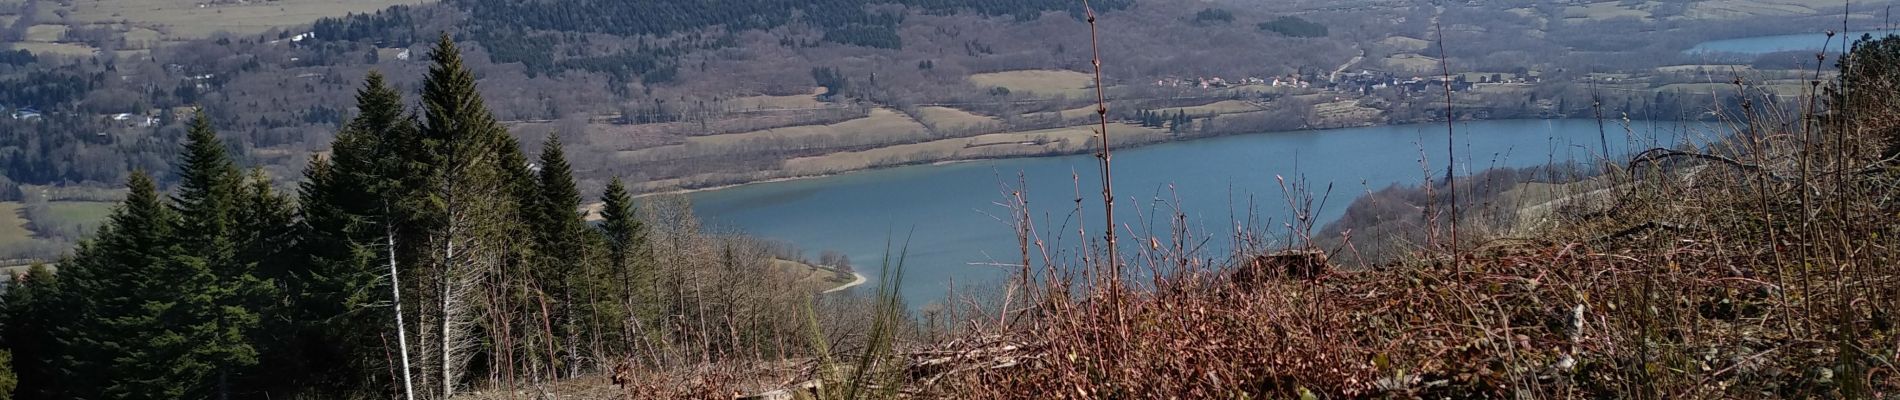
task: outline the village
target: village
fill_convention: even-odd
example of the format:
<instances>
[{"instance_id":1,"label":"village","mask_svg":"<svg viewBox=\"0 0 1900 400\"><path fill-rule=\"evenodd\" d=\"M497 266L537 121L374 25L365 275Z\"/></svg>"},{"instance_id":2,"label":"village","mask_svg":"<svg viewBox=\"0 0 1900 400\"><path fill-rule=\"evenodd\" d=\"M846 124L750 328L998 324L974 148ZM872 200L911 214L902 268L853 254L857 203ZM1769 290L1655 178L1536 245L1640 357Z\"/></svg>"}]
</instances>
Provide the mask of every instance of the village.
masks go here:
<instances>
[{"instance_id":1,"label":"village","mask_svg":"<svg viewBox=\"0 0 1900 400\"><path fill-rule=\"evenodd\" d=\"M1258 86L1277 88L1318 89L1326 92L1347 93L1362 95L1372 95L1389 89L1396 90L1398 95L1406 95L1449 87L1452 92L1464 92L1483 85L1533 84L1541 81L1535 73L1461 73L1451 76L1448 83L1444 76L1412 76L1408 78L1396 73L1363 69L1356 73L1339 72L1325 77L1315 74L1289 74L1268 78L1250 77L1231 80L1221 77L1197 77L1193 78L1167 77L1154 81L1153 85L1157 87L1203 89L1209 90ZM1470 79L1472 75L1478 76L1475 82Z\"/></svg>"}]
</instances>

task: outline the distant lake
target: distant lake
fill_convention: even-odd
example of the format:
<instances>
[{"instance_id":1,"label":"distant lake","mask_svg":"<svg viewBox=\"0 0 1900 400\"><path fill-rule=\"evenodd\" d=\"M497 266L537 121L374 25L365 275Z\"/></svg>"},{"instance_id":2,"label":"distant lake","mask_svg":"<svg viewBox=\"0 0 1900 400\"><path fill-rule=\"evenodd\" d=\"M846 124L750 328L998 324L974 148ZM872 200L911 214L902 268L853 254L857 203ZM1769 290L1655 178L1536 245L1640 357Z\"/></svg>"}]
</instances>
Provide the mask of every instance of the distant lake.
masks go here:
<instances>
[{"instance_id":1,"label":"distant lake","mask_svg":"<svg viewBox=\"0 0 1900 400\"><path fill-rule=\"evenodd\" d=\"M1064 251L1076 249L1076 222L1085 224L1091 237L1102 232L1097 168L1093 155L1075 155L890 168L820 178L749 185L693 194L697 213L710 224L796 244L815 260L818 250L843 251L863 273L875 280L887 243L896 248L909 240L905 279L899 289L913 308L943 299L953 279L959 290L984 285L995 287L1010 274L1010 269L991 265L1020 263L1008 210L996 204L1004 200L1004 185L1015 185L1019 172L1027 181L1030 204L1045 238ZM1141 229L1142 215L1166 209L1175 197L1190 217L1191 228L1209 235L1217 247L1233 229L1229 221L1245 219L1249 208L1262 219L1284 222L1289 212L1275 176L1303 177L1317 190L1332 184L1332 196L1318 217L1322 225L1338 218L1355 196L1395 184L1416 184L1445 175L1447 127L1443 123L1264 133L1167 143L1115 152L1118 221ZM1597 120L1507 120L1458 123L1456 132L1459 175L1494 167L1522 167L1574 160L1601 160L1605 141L1610 153L1619 158L1631 149L1684 141L1705 142L1711 131L1699 122L1633 122L1627 131L1616 121L1606 122L1607 140L1602 140ZM1085 199L1079 218L1071 216L1078 190ZM1166 232L1167 220L1163 211L1155 231Z\"/></svg>"},{"instance_id":2,"label":"distant lake","mask_svg":"<svg viewBox=\"0 0 1900 400\"><path fill-rule=\"evenodd\" d=\"M1690 54L1705 53L1726 53L1755 55L1787 51L1818 51L1825 44L1832 52L1840 51L1843 37L1838 35L1830 43L1825 33L1809 33L1807 34L1796 34L1752 37L1710 41L1699 44L1685 52ZM1900 30L1885 30L1883 31L1856 31L1844 36L1848 41L1858 40L1863 34L1872 34L1877 38L1882 36L1900 34Z\"/></svg>"}]
</instances>

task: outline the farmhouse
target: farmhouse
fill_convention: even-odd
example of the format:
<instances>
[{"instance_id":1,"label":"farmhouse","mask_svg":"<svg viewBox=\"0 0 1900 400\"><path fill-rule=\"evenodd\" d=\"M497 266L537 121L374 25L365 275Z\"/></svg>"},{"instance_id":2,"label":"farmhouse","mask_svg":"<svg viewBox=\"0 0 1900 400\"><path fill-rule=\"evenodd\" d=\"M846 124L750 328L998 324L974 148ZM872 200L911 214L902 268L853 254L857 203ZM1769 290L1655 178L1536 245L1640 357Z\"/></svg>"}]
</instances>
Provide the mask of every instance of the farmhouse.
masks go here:
<instances>
[{"instance_id":1,"label":"farmhouse","mask_svg":"<svg viewBox=\"0 0 1900 400\"><path fill-rule=\"evenodd\" d=\"M16 120L37 120L42 118L41 112L31 107L22 107L14 112L11 117Z\"/></svg>"}]
</instances>

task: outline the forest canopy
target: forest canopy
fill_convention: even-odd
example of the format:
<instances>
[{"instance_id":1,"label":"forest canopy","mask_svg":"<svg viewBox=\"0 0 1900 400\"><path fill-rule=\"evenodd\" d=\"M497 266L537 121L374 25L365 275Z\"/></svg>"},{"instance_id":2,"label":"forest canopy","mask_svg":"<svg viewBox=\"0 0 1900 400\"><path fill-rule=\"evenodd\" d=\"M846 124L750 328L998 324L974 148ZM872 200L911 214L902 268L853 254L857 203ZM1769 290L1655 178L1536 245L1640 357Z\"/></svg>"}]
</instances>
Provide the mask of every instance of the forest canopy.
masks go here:
<instances>
[{"instance_id":1,"label":"forest canopy","mask_svg":"<svg viewBox=\"0 0 1900 400\"><path fill-rule=\"evenodd\" d=\"M1293 16L1283 16L1270 21L1261 23L1257 26L1262 30L1278 33L1289 37L1312 38L1329 36L1328 28L1324 25Z\"/></svg>"}]
</instances>

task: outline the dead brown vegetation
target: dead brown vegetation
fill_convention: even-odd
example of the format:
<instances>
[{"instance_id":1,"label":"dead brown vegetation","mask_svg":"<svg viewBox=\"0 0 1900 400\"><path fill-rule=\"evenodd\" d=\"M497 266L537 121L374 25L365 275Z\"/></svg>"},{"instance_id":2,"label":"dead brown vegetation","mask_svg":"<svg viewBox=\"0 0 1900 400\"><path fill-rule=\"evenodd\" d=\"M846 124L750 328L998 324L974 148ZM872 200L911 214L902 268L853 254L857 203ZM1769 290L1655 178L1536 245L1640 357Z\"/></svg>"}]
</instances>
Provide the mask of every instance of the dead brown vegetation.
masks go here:
<instances>
[{"instance_id":1,"label":"dead brown vegetation","mask_svg":"<svg viewBox=\"0 0 1900 400\"><path fill-rule=\"evenodd\" d=\"M1338 269L1307 279L1275 269L1260 270L1281 279L1248 278L1239 286L1226 270L1236 263L1195 253L1193 232L1176 228L1172 237L1129 238L1143 245L1122 264L1107 264L1093 245L1069 257L1052 257L1034 228L1022 227L1025 265L1043 253L1002 306L964 310L966 331L1010 337L1015 349L1007 367L960 369L924 381L927 397L988 398L1359 398L1363 397L1548 398L1879 398L1900 391L1900 343L1895 337L1896 228L1891 218L1900 207L1888 194L1900 176L1886 151L1900 122L1892 118L1891 83L1847 88L1823 107L1818 80L1805 103L1780 109L1751 98L1732 111L1731 137L1707 148L1644 152L1596 177L1609 203L1556 216L1562 223L1521 238L1464 229L1462 249L1445 239L1451 227L1478 217L1450 218L1439 199L1429 199L1411 226L1425 235L1396 261ZM1294 223L1285 235L1295 251L1310 251L1309 227ZM1310 198L1297 184L1288 191L1296 222L1310 209ZM1252 261L1264 249L1243 247L1225 259ZM1111 278L1147 277L1143 286L1110 286ZM1894 75L1860 76L1888 83ZM1349 239L1339 251L1358 251Z\"/></svg>"}]
</instances>

